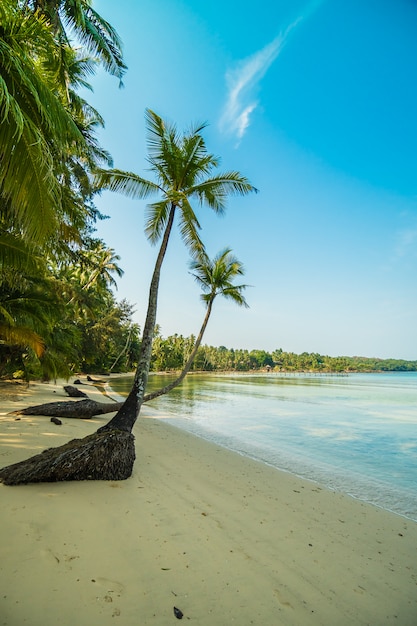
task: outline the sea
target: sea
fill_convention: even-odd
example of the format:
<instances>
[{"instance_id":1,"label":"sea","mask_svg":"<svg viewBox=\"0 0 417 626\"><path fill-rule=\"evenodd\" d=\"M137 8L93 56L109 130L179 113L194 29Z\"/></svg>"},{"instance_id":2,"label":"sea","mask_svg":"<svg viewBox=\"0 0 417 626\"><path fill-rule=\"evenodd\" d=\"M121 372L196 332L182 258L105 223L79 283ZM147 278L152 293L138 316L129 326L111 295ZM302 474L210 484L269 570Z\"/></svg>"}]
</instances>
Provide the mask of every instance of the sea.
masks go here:
<instances>
[{"instance_id":1,"label":"sea","mask_svg":"<svg viewBox=\"0 0 417 626\"><path fill-rule=\"evenodd\" d=\"M190 374L179 387L149 403L155 412L177 426L198 436L277 468L417 521L417 373L288 374L271 372L261 373ZM132 381L132 375L111 380L112 390L122 396L127 395ZM169 375L150 374L148 392L163 386L174 378Z\"/></svg>"}]
</instances>

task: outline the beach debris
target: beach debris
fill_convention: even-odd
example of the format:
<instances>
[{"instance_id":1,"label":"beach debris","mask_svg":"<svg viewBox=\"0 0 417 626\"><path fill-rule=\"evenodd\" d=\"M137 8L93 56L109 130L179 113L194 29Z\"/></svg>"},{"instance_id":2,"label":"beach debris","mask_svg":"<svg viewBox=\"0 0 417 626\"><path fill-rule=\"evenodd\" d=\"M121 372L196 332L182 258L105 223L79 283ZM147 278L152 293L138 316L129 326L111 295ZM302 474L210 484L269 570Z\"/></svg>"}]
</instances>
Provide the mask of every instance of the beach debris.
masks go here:
<instances>
[{"instance_id":1,"label":"beach debris","mask_svg":"<svg viewBox=\"0 0 417 626\"><path fill-rule=\"evenodd\" d=\"M88 397L86 393L75 387L68 385L64 387L64 391L71 397L81 397L86 398Z\"/></svg>"},{"instance_id":2,"label":"beach debris","mask_svg":"<svg viewBox=\"0 0 417 626\"><path fill-rule=\"evenodd\" d=\"M175 615L177 619L182 619L183 617L183 612L181 610L174 606L173 610Z\"/></svg>"},{"instance_id":3,"label":"beach debris","mask_svg":"<svg viewBox=\"0 0 417 626\"><path fill-rule=\"evenodd\" d=\"M57 425L62 425L62 421L58 418L56 417L52 417L50 421Z\"/></svg>"}]
</instances>

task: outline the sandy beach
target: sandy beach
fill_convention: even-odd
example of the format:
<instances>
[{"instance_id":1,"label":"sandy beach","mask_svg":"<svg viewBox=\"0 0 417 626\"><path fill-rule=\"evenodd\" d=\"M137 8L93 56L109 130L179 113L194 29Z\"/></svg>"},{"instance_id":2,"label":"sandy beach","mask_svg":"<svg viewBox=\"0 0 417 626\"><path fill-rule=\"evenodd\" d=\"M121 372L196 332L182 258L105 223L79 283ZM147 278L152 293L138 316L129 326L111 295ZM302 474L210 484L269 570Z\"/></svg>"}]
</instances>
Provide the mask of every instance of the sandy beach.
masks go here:
<instances>
[{"instance_id":1,"label":"sandy beach","mask_svg":"<svg viewBox=\"0 0 417 626\"><path fill-rule=\"evenodd\" d=\"M38 484L15 487L1 485L0 558L1 585L0 626L102 626L118 624L125 626L167 625L176 622L174 606L183 613L183 620L201 626L255 625L322 626L382 625L417 626L417 523L241 456L175 428L151 408L145 406L135 427L137 459L131 479L119 482L85 482ZM90 434L107 421L109 414L89 420L63 419L59 427L47 417L19 417L7 413L25 406L67 398L61 380L57 384L31 383L27 389L17 386L0 389L0 467L17 462L48 448ZM98 388L82 386L91 398L104 400Z\"/></svg>"}]
</instances>

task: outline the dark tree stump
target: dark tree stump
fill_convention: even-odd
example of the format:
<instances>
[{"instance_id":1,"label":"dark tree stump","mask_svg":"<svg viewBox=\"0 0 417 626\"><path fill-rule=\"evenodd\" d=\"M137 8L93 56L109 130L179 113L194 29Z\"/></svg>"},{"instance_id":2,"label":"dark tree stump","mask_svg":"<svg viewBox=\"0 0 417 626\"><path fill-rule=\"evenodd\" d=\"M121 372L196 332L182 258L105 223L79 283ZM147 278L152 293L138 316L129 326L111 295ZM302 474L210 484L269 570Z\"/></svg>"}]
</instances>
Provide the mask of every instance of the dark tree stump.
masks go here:
<instances>
[{"instance_id":1,"label":"dark tree stump","mask_svg":"<svg viewBox=\"0 0 417 626\"><path fill-rule=\"evenodd\" d=\"M135 459L134 435L123 431L111 430L100 433L94 433L82 439L75 439L60 447L47 449L41 453L21 462L6 467L0 470L0 481L7 485L13 485L44 482L51 482L80 480L124 480L131 476Z\"/></svg>"},{"instance_id":2,"label":"dark tree stump","mask_svg":"<svg viewBox=\"0 0 417 626\"><path fill-rule=\"evenodd\" d=\"M64 387L64 391L71 397L79 397L88 398L87 394L76 387L75 387L68 385Z\"/></svg>"},{"instance_id":3,"label":"dark tree stump","mask_svg":"<svg viewBox=\"0 0 417 626\"><path fill-rule=\"evenodd\" d=\"M79 401L61 401L32 406L11 412L10 415L29 415L55 417L61 417L83 419L90 419L95 416L107 413L117 412L122 406L123 402L105 403L100 403L90 399L86 399Z\"/></svg>"}]
</instances>

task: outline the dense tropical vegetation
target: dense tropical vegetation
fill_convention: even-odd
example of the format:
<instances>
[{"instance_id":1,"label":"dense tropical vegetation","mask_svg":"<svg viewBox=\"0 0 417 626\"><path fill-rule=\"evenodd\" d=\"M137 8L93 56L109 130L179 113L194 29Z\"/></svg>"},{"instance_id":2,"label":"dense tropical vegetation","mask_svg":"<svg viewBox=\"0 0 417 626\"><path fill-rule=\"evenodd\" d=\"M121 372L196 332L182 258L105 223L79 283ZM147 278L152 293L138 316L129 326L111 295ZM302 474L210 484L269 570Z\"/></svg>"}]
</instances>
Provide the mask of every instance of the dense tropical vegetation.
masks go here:
<instances>
[{"instance_id":1,"label":"dense tropical vegetation","mask_svg":"<svg viewBox=\"0 0 417 626\"><path fill-rule=\"evenodd\" d=\"M262 350L250 350L202 345L198 350L191 371L202 371L209 372L230 371L245 372L269 369L279 372L381 372L417 372L417 361L407 361L400 359L384 359L350 356L331 357L315 353L302 352L300 355L293 352L285 352L280 349L269 352ZM189 351L195 340L194 336L186 337L179 335L174 335L164 338L158 333L154 343L154 347L152 355L152 371L164 371L181 370L188 358Z\"/></svg>"},{"instance_id":2,"label":"dense tropical vegetation","mask_svg":"<svg viewBox=\"0 0 417 626\"><path fill-rule=\"evenodd\" d=\"M92 173L97 167L112 166L110 155L98 144L96 130L104 124L100 114L77 93L80 87L89 87L87 80L97 64L101 64L120 81L125 70L119 39L113 28L93 10L89 0L36 0L25 2L18 0L2 0L0 8L0 375L30 378L65 375L74 370L131 369L136 361L138 349L138 327L131 322L132 308L127 302L117 303L113 294L114 275L122 275L114 252L93 236L95 220L103 218L95 208ZM78 39L76 47L72 45L69 32Z\"/></svg>"},{"instance_id":3,"label":"dense tropical vegetation","mask_svg":"<svg viewBox=\"0 0 417 626\"><path fill-rule=\"evenodd\" d=\"M216 347L205 345L201 345L198 349L190 371L231 371L246 372L256 370L272 370L276 372L292 372L343 373L354 372L417 371L417 361L411 361L396 359L383 359L352 356L344 356L334 357L305 352L298 354L280 349L269 352L263 350L229 349L224 346ZM195 342L195 336L185 337L176 334L163 338L158 328L157 331L152 356L152 371L180 371L188 359L191 348Z\"/></svg>"}]
</instances>

